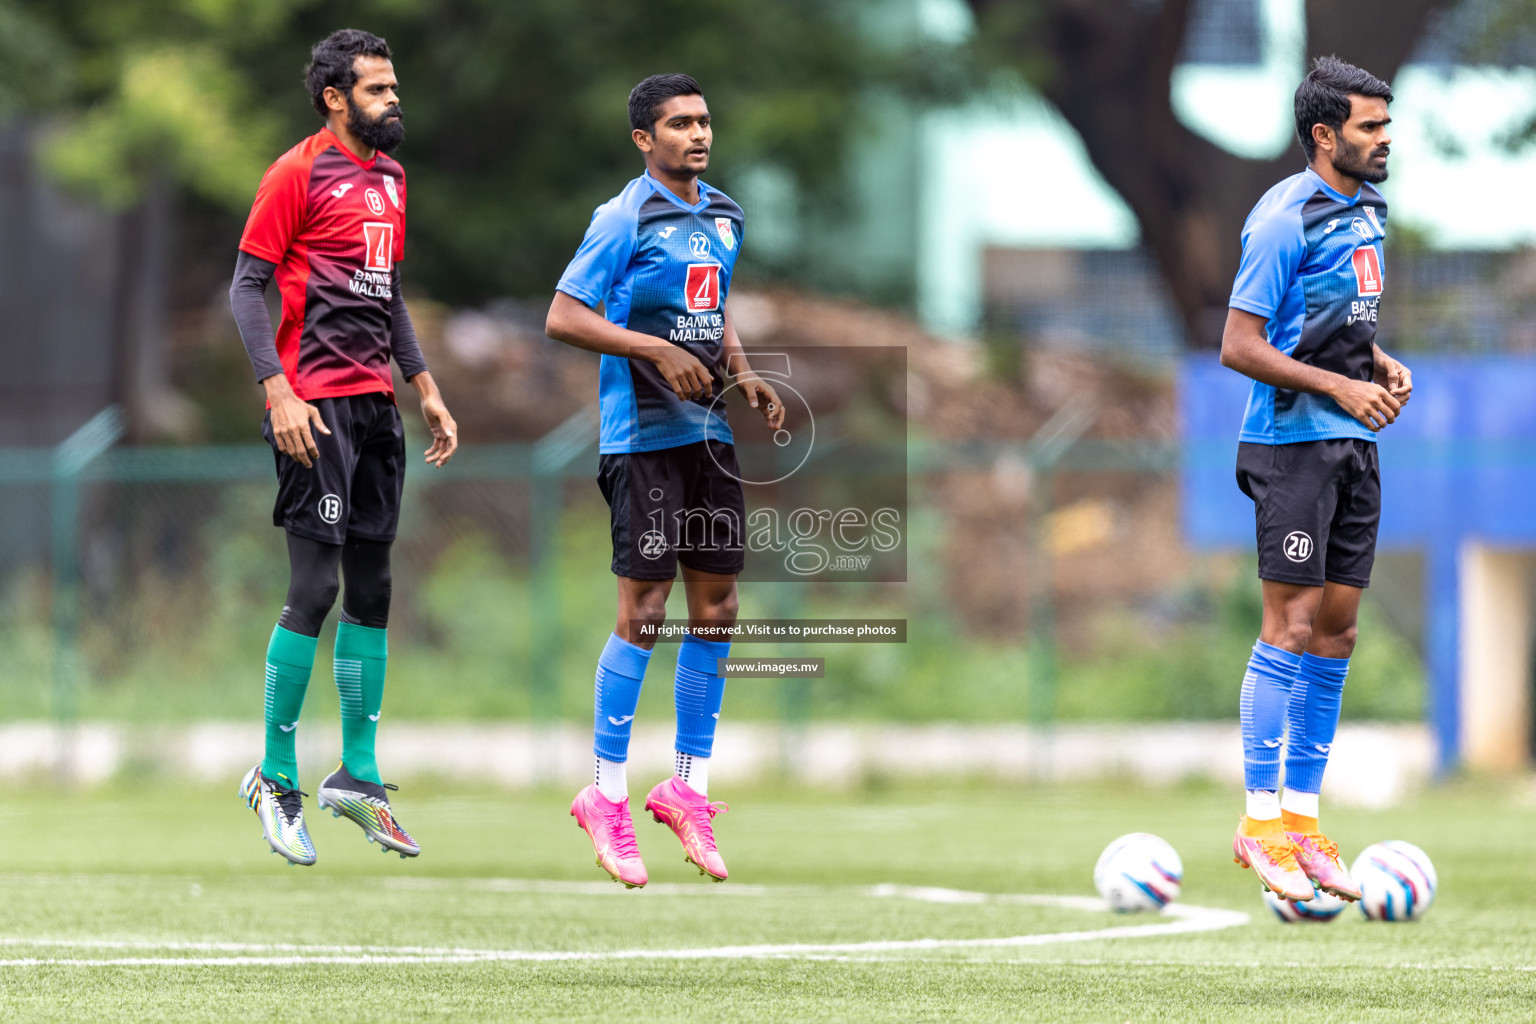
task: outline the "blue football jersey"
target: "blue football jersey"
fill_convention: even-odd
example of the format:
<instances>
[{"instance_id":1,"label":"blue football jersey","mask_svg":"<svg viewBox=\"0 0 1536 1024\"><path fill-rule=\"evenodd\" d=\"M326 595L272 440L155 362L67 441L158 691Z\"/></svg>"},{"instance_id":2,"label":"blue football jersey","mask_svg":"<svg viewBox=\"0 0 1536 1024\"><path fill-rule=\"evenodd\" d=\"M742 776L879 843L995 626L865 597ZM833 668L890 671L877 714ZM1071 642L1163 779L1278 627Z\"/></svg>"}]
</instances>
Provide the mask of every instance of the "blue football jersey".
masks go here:
<instances>
[{"instance_id":1,"label":"blue football jersey","mask_svg":"<svg viewBox=\"0 0 1536 1024\"><path fill-rule=\"evenodd\" d=\"M559 281L557 289L594 308L602 303L606 318L614 324L663 339L687 349L712 371L714 396L682 402L649 361L602 355L600 371L600 453L642 452L680 446L708 439L733 442L723 402L714 401L723 391L724 304L743 237L744 213L725 193L699 182L699 203L690 206L647 173L631 181L618 196L597 208L580 248Z\"/></svg>"},{"instance_id":2,"label":"blue football jersey","mask_svg":"<svg viewBox=\"0 0 1536 1024\"><path fill-rule=\"evenodd\" d=\"M1266 193L1249 215L1242 233L1243 254L1229 306L1267 318L1267 338L1275 347L1299 361L1355 379L1371 380L1374 371L1373 346L1383 285L1383 242L1388 207L1378 190L1366 183L1354 198L1340 194L1309 168L1280 182ZM1375 433L1342 410L1331 398L1278 388L1254 381L1240 435L1241 441L1276 444L1335 438L1375 439Z\"/></svg>"}]
</instances>

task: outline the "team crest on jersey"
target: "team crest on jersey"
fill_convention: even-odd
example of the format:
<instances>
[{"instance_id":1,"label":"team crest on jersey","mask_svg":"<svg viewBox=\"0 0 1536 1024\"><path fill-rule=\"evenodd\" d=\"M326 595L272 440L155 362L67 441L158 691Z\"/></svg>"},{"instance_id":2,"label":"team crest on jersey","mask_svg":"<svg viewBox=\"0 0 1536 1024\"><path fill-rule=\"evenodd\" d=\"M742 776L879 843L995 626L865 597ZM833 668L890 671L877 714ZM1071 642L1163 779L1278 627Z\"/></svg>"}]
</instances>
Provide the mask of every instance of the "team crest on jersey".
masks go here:
<instances>
[{"instance_id":1,"label":"team crest on jersey","mask_svg":"<svg viewBox=\"0 0 1536 1024\"><path fill-rule=\"evenodd\" d=\"M1366 207L1364 211L1367 217L1378 233L1385 234L1378 219L1375 209L1372 207Z\"/></svg>"},{"instance_id":2,"label":"team crest on jersey","mask_svg":"<svg viewBox=\"0 0 1536 1024\"><path fill-rule=\"evenodd\" d=\"M732 222L727 217L716 217L715 223L720 239L728 251L733 251L735 244Z\"/></svg>"},{"instance_id":3,"label":"team crest on jersey","mask_svg":"<svg viewBox=\"0 0 1536 1024\"><path fill-rule=\"evenodd\" d=\"M370 212L377 216L384 214L384 203L383 198L377 190L370 187L365 190L364 195L366 204Z\"/></svg>"},{"instance_id":4,"label":"team crest on jersey","mask_svg":"<svg viewBox=\"0 0 1536 1024\"><path fill-rule=\"evenodd\" d=\"M391 175L383 175L383 181L386 192L393 206L398 210L401 206L395 180Z\"/></svg>"}]
</instances>

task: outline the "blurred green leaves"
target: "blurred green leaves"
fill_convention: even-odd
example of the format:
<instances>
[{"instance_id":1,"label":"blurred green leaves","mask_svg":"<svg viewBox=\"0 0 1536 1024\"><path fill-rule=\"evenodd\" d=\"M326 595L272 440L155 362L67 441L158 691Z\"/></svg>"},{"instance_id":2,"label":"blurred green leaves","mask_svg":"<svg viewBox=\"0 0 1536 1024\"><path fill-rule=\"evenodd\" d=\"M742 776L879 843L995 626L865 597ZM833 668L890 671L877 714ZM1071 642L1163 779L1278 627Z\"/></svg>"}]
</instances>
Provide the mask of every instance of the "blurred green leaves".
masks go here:
<instances>
[{"instance_id":1,"label":"blurred green leaves","mask_svg":"<svg viewBox=\"0 0 1536 1024\"><path fill-rule=\"evenodd\" d=\"M832 225L849 189L848 157L873 130L866 101L872 95L903 97L915 105L963 87L965 64L954 47L911 29L918 0L783 0L761 5L728 0L373 0L134 0L0 0L0 119L22 115L46 126L45 165L59 180L117 209L133 205L151 181L168 181L239 217L268 164L319 126L301 79L313 43L341 26L360 27L387 37L394 51L408 131L398 156L411 179L410 283L450 303L480 302L491 296L547 293L577 245L594 209L643 168L629 135L626 95L645 75L683 69L701 81L716 120L715 158L707 180L730 193L764 168L790 183L798 222Z\"/></svg>"},{"instance_id":2,"label":"blurred green leaves","mask_svg":"<svg viewBox=\"0 0 1536 1024\"><path fill-rule=\"evenodd\" d=\"M49 136L43 151L45 164L62 183L89 193L111 208L127 208L138 199L149 176L164 173L209 200L237 209L247 204L268 162L278 132L276 119L256 109L236 113L245 91L242 81L212 44L183 48L166 47L129 53L122 56L120 78L109 96L83 113L67 119Z\"/></svg>"},{"instance_id":3,"label":"blurred green leaves","mask_svg":"<svg viewBox=\"0 0 1536 1024\"><path fill-rule=\"evenodd\" d=\"M264 0L255 4L233 0L156 0L123 4L103 0L0 0L0 117L26 116L46 125L43 164L61 182L115 209L134 205L152 177L167 178L220 205L236 209L246 204L281 138L280 121L253 99L251 82L238 55L253 46L273 42L307 0Z\"/></svg>"},{"instance_id":4,"label":"blurred green leaves","mask_svg":"<svg viewBox=\"0 0 1536 1024\"><path fill-rule=\"evenodd\" d=\"M48 25L17 4L0 2L0 120L29 111L48 108L60 102L68 95L74 80L73 68L63 41Z\"/></svg>"}]
</instances>

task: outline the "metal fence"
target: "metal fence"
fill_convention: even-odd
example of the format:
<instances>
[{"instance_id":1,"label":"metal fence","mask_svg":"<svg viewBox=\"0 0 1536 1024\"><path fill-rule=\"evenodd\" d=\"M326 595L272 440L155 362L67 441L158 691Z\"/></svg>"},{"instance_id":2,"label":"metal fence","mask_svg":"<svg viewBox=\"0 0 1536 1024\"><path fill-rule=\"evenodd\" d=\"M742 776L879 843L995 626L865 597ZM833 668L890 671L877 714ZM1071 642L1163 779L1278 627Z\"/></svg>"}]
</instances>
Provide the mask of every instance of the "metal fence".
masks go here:
<instances>
[{"instance_id":1,"label":"metal fence","mask_svg":"<svg viewBox=\"0 0 1536 1024\"><path fill-rule=\"evenodd\" d=\"M794 723L814 718L1051 722L1057 720L1218 718L1234 709L1243 655L1258 625L1250 554L1198 555L1184 550L1178 533L1176 442L1080 440L1086 414L1068 407L1027 442L907 443L911 496L906 583L744 583L742 615L907 618L912 625L905 645L823 645L809 652L827 659L827 677L732 684L732 715ZM280 533L271 526L272 454L266 447L144 449L114 446L118 421L109 410L55 450L0 451L0 591L6 606L0 641L0 718L205 720L254 715L259 707L259 657L281 604L287 573ZM390 707L395 719L574 719L590 714L591 664L613 623L607 511L592 481L596 464L592 412L584 412L536 443L465 448L445 469L411 468L396 549ZM1356 715L1413 719L1423 700L1414 645L1392 635L1379 673L1398 682L1354 694ZM807 647L754 647L753 654L803 655ZM647 699L668 700L669 686L652 685Z\"/></svg>"}]
</instances>

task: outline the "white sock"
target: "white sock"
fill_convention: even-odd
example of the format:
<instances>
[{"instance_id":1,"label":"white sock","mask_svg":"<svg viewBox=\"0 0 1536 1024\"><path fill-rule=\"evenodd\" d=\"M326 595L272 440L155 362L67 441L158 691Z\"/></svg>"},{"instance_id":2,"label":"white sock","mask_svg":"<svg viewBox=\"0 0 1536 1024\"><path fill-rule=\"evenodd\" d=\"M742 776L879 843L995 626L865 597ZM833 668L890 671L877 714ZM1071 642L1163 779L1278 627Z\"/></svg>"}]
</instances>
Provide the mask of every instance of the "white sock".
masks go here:
<instances>
[{"instance_id":1,"label":"white sock","mask_svg":"<svg viewBox=\"0 0 1536 1024\"><path fill-rule=\"evenodd\" d=\"M624 762L611 761L598 756L595 760L595 782L602 795L611 801L617 803L628 797L626 765Z\"/></svg>"},{"instance_id":2,"label":"white sock","mask_svg":"<svg viewBox=\"0 0 1536 1024\"><path fill-rule=\"evenodd\" d=\"M1281 800L1281 809L1292 814L1316 819L1319 815L1319 794L1302 792L1286 789Z\"/></svg>"},{"instance_id":3,"label":"white sock","mask_svg":"<svg viewBox=\"0 0 1536 1024\"><path fill-rule=\"evenodd\" d=\"M1273 820L1281 817L1281 809L1279 799L1279 795L1276 791L1248 790L1246 794L1246 815L1250 818L1256 820Z\"/></svg>"},{"instance_id":4,"label":"white sock","mask_svg":"<svg viewBox=\"0 0 1536 1024\"><path fill-rule=\"evenodd\" d=\"M709 758L696 756L678 751L675 755L675 775L698 794L707 796Z\"/></svg>"}]
</instances>

